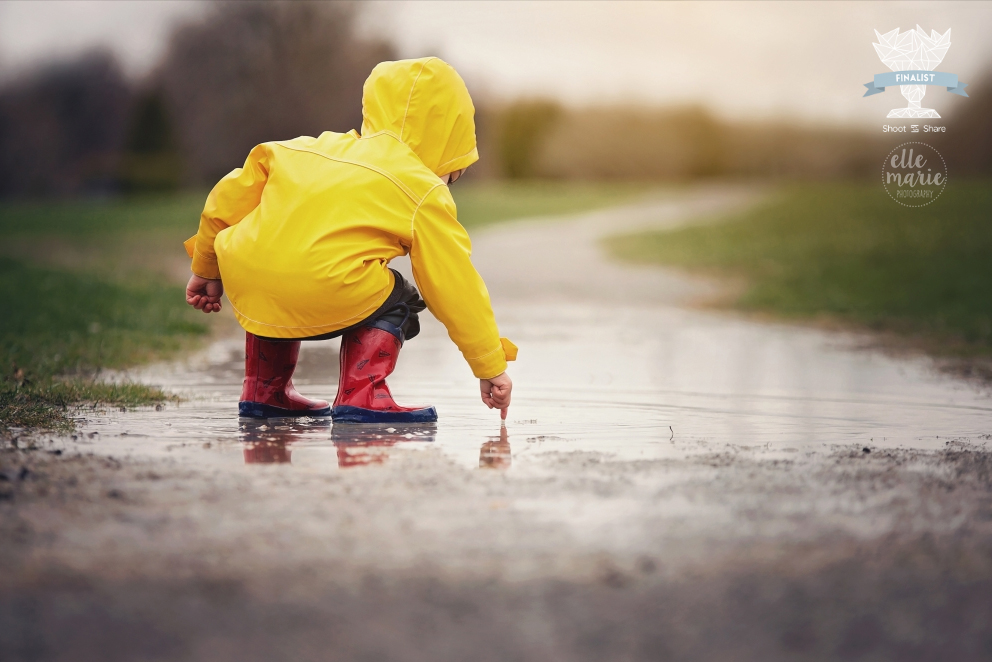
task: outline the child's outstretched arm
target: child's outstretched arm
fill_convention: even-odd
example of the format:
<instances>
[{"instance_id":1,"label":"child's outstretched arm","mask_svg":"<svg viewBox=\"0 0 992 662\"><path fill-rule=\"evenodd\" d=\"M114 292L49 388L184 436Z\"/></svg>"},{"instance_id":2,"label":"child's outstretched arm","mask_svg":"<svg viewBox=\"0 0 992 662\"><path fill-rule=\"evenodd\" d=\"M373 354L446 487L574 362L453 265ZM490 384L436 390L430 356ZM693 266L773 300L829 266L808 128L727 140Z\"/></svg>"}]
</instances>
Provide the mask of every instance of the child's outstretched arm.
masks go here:
<instances>
[{"instance_id":1,"label":"child's outstretched arm","mask_svg":"<svg viewBox=\"0 0 992 662\"><path fill-rule=\"evenodd\" d=\"M187 285L186 302L205 313L220 311L220 301L223 289L214 246L214 240L220 231L238 223L259 204L268 175L269 146L263 144L255 147L249 155L243 167L234 170L218 182L210 193L201 216L197 234L185 242L185 247L192 260L191 269L194 274Z\"/></svg>"},{"instance_id":2,"label":"child's outstretched arm","mask_svg":"<svg viewBox=\"0 0 992 662\"><path fill-rule=\"evenodd\" d=\"M447 328L449 336L459 348L480 382L484 404L504 411L509 404L512 382L505 373L508 361L516 358L516 348L508 339L500 338L486 286L471 261L471 243L467 233L457 220L455 205L447 186L436 186L424 199L413 218L413 238L410 253L415 280L429 309Z\"/></svg>"}]
</instances>

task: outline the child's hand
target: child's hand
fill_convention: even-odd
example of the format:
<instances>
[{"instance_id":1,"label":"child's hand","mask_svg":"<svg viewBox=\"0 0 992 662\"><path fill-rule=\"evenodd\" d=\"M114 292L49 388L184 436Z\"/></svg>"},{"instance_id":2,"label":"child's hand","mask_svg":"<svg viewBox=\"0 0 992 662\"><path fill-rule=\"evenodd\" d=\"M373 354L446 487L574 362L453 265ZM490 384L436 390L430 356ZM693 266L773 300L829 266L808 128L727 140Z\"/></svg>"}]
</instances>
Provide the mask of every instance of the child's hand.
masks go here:
<instances>
[{"instance_id":1,"label":"child's hand","mask_svg":"<svg viewBox=\"0 0 992 662\"><path fill-rule=\"evenodd\" d=\"M223 293L223 287L221 279L207 279L193 274L188 283L186 290L186 300L188 304L205 313L218 312L221 308L221 297Z\"/></svg>"},{"instance_id":2,"label":"child's hand","mask_svg":"<svg viewBox=\"0 0 992 662\"><path fill-rule=\"evenodd\" d=\"M490 408L497 408L501 410L501 418L506 419L507 409L510 405L512 386L512 381L506 372L490 379L480 379L480 386L482 401Z\"/></svg>"}]
</instances>

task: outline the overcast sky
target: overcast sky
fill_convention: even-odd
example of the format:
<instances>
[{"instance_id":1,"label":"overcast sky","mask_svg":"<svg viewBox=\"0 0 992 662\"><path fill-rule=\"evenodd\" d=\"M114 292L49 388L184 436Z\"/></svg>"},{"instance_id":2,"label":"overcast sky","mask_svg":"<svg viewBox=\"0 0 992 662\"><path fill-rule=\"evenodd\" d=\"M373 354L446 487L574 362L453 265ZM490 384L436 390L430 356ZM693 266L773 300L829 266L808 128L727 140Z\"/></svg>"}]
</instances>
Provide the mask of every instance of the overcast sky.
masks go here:
<instances>
[{"instance_id":1,"label":"overcast sky","mask_svg":"<svg viewBox=\"0 0 992 662\"><path fill-rule=\"evenodd\" d=\"M811 121L877 123L889 108L906 105L896 91L862 99L863 83L885 70L872 47L875 27L884 33L894 28L952 29L951 47L938 70L956 73L969 84L992 63L992 2L827 2L823 3L753 2L511 2L507 0L458 2L447 0L439 2L365 2L364 27L394 40L403 56L438 54L457 66L476 92L507 98L518 96L555 96L569 103L702 103L725 116L754 117L782 116ZM199 1L127 1L19 2L0 2L0 65L9 73L42 59L69 55L103 44L118 52L128 71L137 76L147 71L161 55L171 27L178 21L195 19L206 7ZM942 112L965 100L930 87L923 104Z\"/></svg>"}]
</instances>

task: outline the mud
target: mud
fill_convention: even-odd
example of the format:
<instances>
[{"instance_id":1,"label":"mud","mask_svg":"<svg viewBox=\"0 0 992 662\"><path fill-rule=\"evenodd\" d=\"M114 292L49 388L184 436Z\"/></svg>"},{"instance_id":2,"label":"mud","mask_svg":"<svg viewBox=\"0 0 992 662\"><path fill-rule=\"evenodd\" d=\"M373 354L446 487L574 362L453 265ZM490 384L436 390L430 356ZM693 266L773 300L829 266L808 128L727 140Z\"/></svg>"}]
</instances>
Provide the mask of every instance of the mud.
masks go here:
<instances>
[{"instance_id":1,"label":"mud","mask_svg":"<svg viewBox=\"0 0 992 662\"><path fill-rule=\"evenodd\" d=\"M632 268L603 261L596 244L603 234L633 227L674 226L753 200L758 193L721 187L558 222L534 220L495 228L477 237L474 259L488 281L503 333L523 348L511 372L517 385L507 427L477 401L477 385L441 328L432 322L406 347L392 387L399 400L435 403L442 417L437 426L364 428L317 421L238 421L241 339L225 338L185 362L147 368L130 375L184 394L189 400L157 410L84 412L76 437L19 438L0 455L0 659L27 660L696 660L978 660L992 657L992 402L979 388L941 374L924 360L894 358L862 349L864 337L743 320L690 307L718 287L661 270ZM337 349L332 342L305 345L297 384L306 394L333 397Z\"/></svg>"}]
</instances>

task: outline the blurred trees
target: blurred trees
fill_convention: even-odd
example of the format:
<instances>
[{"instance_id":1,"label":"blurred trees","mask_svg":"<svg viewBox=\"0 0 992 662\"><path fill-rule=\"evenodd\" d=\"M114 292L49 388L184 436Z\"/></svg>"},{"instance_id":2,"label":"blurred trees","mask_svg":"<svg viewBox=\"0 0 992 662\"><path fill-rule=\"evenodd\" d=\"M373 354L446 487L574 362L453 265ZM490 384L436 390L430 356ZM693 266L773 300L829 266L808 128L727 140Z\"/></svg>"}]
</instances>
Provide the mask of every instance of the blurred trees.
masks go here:
<instances>
[{"instance_id":1,"label":"blurred trees","mask_svg":"<svg viewBox=\"0 0 992 662\"><path fill-rule=\"evenodd\" d=\"M941 151L947 161L951 176L957 173L968 175L983 173L992 173L992 70L988 70L972 85L968 86L969 98L959 105L959 110L948 120L948 133L938 135L935 146Z\"/></svg>"},{"instance_id":2,"label":"blurred trees","mask_svg":"<svg viewBox=\"0 0 992 662\"><path fill-rule=\"evenodd\" d=\"M683 179L720 174L723 170L723 147L727 130L702 108L696 107L662 109L605 107L573 110L562 114L559 121L552 127L543 149L536 159L535 171L550 177L576 179L633 179L640 180Z\"/></svg>"},{"instance_id":3,"label":"blurred trees","mask_svg":"<svg viewBox=\"0 0 992 662\"><path fill-rule=\"evenodd\" d=\"M92 52L74 61L51 64L27 72L0 87L0 197L62 195L112 191L115 187L120 153L124 138L124 127L129 101L128 85L115 59L106 52Z\"/></svg>"},{"instance_id":4,"label":"blurred trees","mask_svg":"<svg viewBox=\"0 0 992 662\"><path fill-rule=\"evenodd\" d=\"M261 142L361 128L361 86L375 64L396 57L388 43L357 37L355 4L273 2L269 3L217 3L204 19L177 28L162 62L146 81L127 82L117 62L108 53L93 53L72 61L51 64L26 72L0 88L0 197L68 195L175 188L179 183L210 184L243 163L252 146Z\"/></svg>"},{"instance_id":5,"label":"blurred trees","mask_svg":"<svg viewBox=\"0 0 992 662\"><path fill-rule=\"evenodd\" d=\"M121 187L126 191L172 190L178 188L182 175L182 160L172 120L161 91L150 89L139 93L132 105L130 122L120 172Z\"/></svg>"},{"instance_id":6,"label":"blurred trees","mask_svg":"<svg viewBox=\"0 0 992 662\"><path fill-rule=\"evenodd\" d=\"M548 100L535 100L518 102L505 108L499 116L497 139L498 152L502 173L507 177L515 179L530 177L535 174L535 163L540 151L547 139L550 130L562 113L562 109L556 102Z\"/></svg>"},{"instance_id":7,"label":"blurred trees","mask_svg":"<svg viewBox=\"0 0 992 662\"><path fill-rule=\"evenodd\" d=\"M219 3L204 20L181 27L175 33L156 77L175 123L186 164L187 182L211 183L242 164L251 148L258 143L318 134L326 130L343 132L360 128L362 84L376 63L396 57L386 42L360 39L355 33L356 6L348 3L271 3Z\"/></svg>"},{"instance_id":8,"label":"blurred trees","mask_svg":"<svg viewBox=\"0 0 992 662\"><path fill-rule=\"evenodd\" d=\"M815 179L847 177L875 172L882 137L868 129L810 127L777 122L727 122L716 117L700 106L659 108L627 107L564 108L549 102L523 101L494 109L490 123L497 128L494 135L481 135L483 158L493 153L499 156L502 174L509 177L531 177L557 179L658 181L687 180L709 177L739 177Z\"/></svg>"},{"instance_id":9,"label":"blurred trees","mask_svg":"<svg viewBox=\"0 0 992 662\"><path fill-rule=\"evenodd\" d=\"M362 83L376 63L397 57L388 42L361 37L356 27L360 5L348 3L255 2L215 4L203 18L176 28L160 65L143 81L127 81L111 54L95 51L73 61L45 65L26 72L0 85L0 197L67 195L169 189L183 184L208 185L240 165L255 143L360 128ZM547 99L499 103L476 99L481 161L471 172L473 177L656 180L684 180L705 177L778 177L816 179L857 176L874 172L889 140L874 129L832 128L774 122L725 121L697 106L670 108L621 107L569 108ZM992 173L992 73L969 88L971 96L947 122L954 132L931 137L956 173Z\"/></svg>"}]
</instances>

